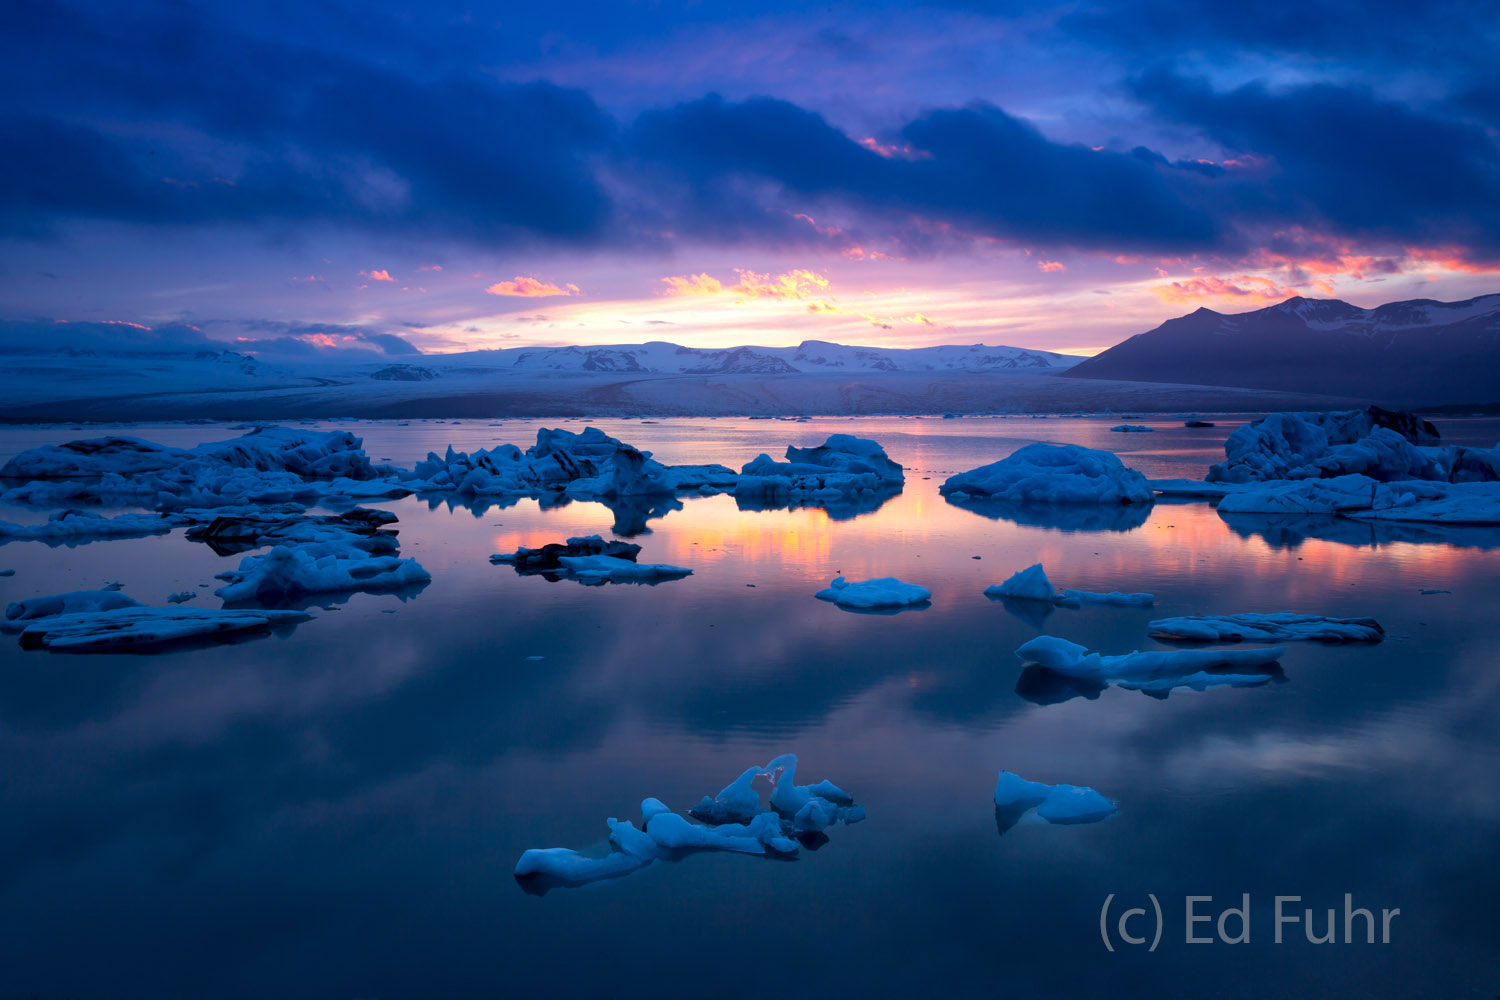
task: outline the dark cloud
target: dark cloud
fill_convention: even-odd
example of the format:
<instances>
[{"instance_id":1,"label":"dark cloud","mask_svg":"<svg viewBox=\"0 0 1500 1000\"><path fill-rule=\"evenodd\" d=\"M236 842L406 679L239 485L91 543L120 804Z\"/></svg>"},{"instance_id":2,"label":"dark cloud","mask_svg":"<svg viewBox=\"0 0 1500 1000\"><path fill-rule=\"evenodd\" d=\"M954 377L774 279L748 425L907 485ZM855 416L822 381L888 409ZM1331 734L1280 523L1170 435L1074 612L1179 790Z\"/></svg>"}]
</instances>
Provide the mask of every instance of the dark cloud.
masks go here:
<instances>
[{"instance_id":1,"label":"dark cloud","mask_svg":"<svg viewBox=\"0 0 1500 1000\"><path fill-rule=\"evenodd\" d=\"M1431 241L1492 249L1500 247L1500 159L1493 139L1480 127L1380 97L1365 88L1323 84L1273 90L1257 83L1219 92L1203 81L1157 71L1133 82L1134 93L1163 117L1198 130L1227 151L1267 159L1262 169L1246 171L1225 188L1225 211L1237 213L1245 224L1284 221L1341 235L1419 244Z\"/></svg>"},{"instance_id":2,"label":"dark cloud","mask_svg":"<svg viewBox=\"0 0 1500 1000\"><path fill-rule=\"evenodd\" d=\"M812 109L774 98L687 100L620 121L587 92L541 82L517 83L478 69L477 45L427 63L396 58L388 41L348 24L330 39L208 6L145 4L84 9L19 0L0 14L0 82L7 87L0 121L12 149L0 162L0 232L25 239L45 236L63 222L106 220L140 225L296 227L313 224L483 247L651 248L683 240L716 245L845 245L897 239L908 254L974 239L995 239L1047 250L1234 254L1276 226L1315 225L1335 236L1478 247L1500 246L1495 143L1480 124L1488 91L1482 82L1421 108L1355 85L1321 84L1278 90L1257 83L1228 91L1164 70L1130 83L1154 133L1186 135L1241 158L1236 169L1122 142L1107 149L1054 140L1028 122L986 102L910 115L871 149ZM1066 29L1101 46L1109 25L1131 15L1190 55L1270 38L1309 53L1327 31L1392 37L1364 8L1330 0L1240 11L1202 0L1172 15L1156 0L1085 8L1063 19ZM817 44L848 57L857 47L850 32L823 28ZM436 53L448 32L414 27L413 52ZM1476 15L1470 34L1482 37L1493 20L1469 3L1444 6ZM315 4L307 24L346 23L336 9ZM1440 29L1427 23L1410 37L1433 45ZM1024 3L986 13L1026 15ZM546 26L528 14L519 34ZM1135 44L1119 29L1118 52ZM1394 24L1414 21L1391 7ZM372 19L394 16L377 4Z\"/></svg>"}]
</instances>

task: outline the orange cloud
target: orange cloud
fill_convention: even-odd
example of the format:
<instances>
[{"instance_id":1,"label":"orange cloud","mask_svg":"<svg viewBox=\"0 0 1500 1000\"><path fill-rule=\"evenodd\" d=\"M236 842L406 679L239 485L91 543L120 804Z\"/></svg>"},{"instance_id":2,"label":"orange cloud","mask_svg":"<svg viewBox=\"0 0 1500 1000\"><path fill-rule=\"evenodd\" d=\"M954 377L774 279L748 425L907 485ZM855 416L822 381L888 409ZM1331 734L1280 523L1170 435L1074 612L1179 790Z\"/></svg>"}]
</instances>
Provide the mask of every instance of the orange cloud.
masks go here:
<instances>
[{"instance_id":1,"label":"orange cloud","mask_svg":"<svg viewBox=\"0 0 1500 1000\"><path fill-rule=\"evenodd\" d=\"M666 293L670 295L710 295L722 293L724 289L720 281L705 273L694 275L662 277L661 281L667 285Z\"/></svg>"},{"instance_id":2,"label":"orange cloud","mask_svg":"<svg viewBox=\"0 0 1500 1000\"><path fill-rule=\"evenodd\" d=\"M1492 261L1487 262L1473 259L1465 248L1455 247L1434 248L1406 248L1406 254L1410 259L1427 264L1435 265L1446 270L1464 273L1479 274L1487 274L1500 273L1500 262Z\"/></svg>"},{"instance_id":3,"label":"orange cloud","mask_svg":"<svg viewBox=\"0 0 1500 1000\"><path fill-rule=\"evenodd\" d=\"M486 292L493 295L530 298L541 297L571 296L581 294L579 287L570 283L562 286L549 282L543 282L531 277L517 275L511 280L498 282L486 288Z\"/></svg>"},{"instance_id":4,"label":"orange cloud","mask_svg":"<svg viewBox=\"0 0 1500 1000\"><path fill-rule=\"evenodd\" d=\"M391 282L395 280L386 268L377 270L363 271L359 272L362 276L374 281Z\"/></svg>"},{"instance_id":5,"label":"orange cloud","mask_svg":"<svg viewBox=\"0 0 1500 1000\"><path fill-rule=\"evenodd\" d=\"M738 282L727 286L717 279L705 273L693 275L669 276L661 279L668 295L732 295L747 299L766 299L796 301L805 300L827 289L830 283L828 277L807 269L794 269L775 276L737 268Z\"/></svg>"},{"instance_id":6,"label":"orange cloud","mask_svg":"<svg viewBox=\"0 0 1500 1000\"><path fill-rule=\"evenodd\" d=\"M1238 275L1231 278L1207 276L1155 286L1150 290L1160 299L1169 304L1183 304L1205 299L1260 305L1270 305L1299 294L1295 288L1281 285L1269 278L1247 275ZM1319 288L1332 295L1332 288L1322 281Z\"/></svg>"}]
</instances>

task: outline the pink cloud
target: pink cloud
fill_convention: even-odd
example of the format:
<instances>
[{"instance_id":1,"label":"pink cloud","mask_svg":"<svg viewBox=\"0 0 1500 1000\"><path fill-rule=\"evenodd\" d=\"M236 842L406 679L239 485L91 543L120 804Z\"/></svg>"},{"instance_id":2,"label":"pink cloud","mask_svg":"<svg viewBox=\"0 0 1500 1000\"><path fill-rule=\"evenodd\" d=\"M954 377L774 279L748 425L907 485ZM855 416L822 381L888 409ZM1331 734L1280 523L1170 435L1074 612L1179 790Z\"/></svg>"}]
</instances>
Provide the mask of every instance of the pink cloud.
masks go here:
<instances>
[{"instance_id":1,"label":"pink cloud","mask_svg":"<svg viewBox=\"0 0 1500 1000\"><path fill-rule=\"evenodd\" d=\"M551 282L543 282L535 278L517 275L511 280L498 282L487 287L486 293L501 296L535 298L580 295L581 291L577 285L569 283L561 286Z\"/></svg>"},{"instance_id":2,"label":"pink cloud","mask_svg":"<svg viewBox=\"0 0 1500 1000\"><path fill-rule=\"evenodd\" d=\"M1038 268L1044 272L1062 272L1066 270L1066 266L1061 261L1038 261Z\"/></svg>"},{"instance_id":3,"label":"pink cloud","mask_svg":"<svg viewBox=\"0 0 1500 1000\"><path fill-rule=\"evenodd\" d=\"M377 269L379 270L359 271L360 275L373 281L392 282L395 280L387 269Z\"/></svg>"}]
</instances>

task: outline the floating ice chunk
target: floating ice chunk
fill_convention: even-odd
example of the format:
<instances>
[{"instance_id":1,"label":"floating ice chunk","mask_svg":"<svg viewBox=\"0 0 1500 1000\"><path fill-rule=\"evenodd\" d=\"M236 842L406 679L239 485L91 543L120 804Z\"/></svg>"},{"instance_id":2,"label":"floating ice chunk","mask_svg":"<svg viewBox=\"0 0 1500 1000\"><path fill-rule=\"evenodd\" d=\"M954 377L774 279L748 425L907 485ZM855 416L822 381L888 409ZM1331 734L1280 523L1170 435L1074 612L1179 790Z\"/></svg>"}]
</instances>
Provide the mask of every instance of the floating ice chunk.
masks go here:
<instances>
[{"instance_id":1,"label":"floating ice chunk","mask_svg":"<svg viewBox=\"0 0 1500 1000\"><path fill-rule=\"evenodd\" d=\"M1344 516L1362 520L1453 525L1500 525L1500 482L1472 482L1450 483L1428 482L1398 482L1381 484L1369 510L1344 510Z\"/></svg>"},{"instance_id":2,"label":"floating ice chunk","mask_svg":"<svg viewBox=\"0 0 1500 1000\"><path fill-rule=\"evenodd\" d=\"M61 652L102 652L149 649L196 640L213 640L269 631L273 628L306 620L309 616L300 612L235 609L169 608L127 606L113 609L55 615L36 619L21 632L18 640L23 648L43 648Z\"/></svg>"},{"instance_id":3,"label":"floating ice chunk","mask_svg":"<svg viewBox=\"0 0 1500 1000\"><path fill-rule=\"evenodd\" d=\"M0 520L0 543L11 540L37 540L55 544L85 542L103 538L136 537L167 532L182 523L180 519L156 513L125 513L109 518L90 511L69 509L52 513L46 523L32 525L22 525Z\"/></svg>"},{"instance_id":4,"label":"floating ice chunk","mask_svg":"<svg viewBox=\"0 0 1500 1000\"><path fill-rule=\"evenodd\" d=\"M1154 432L1155 428L1143 425L1122 424L1114 426L1109 429L1113 432L1130 433L1143 433Z\"/></svg>"},{"instance_id":5,"label":"floating ice chunk","mask_svg":"<svg viewBox=\"0 0 1500 1000\"><path fill-rule=\"evenodd\" d=\"M1056 591L1046 575L1042 564L1038 563L1017 572L1002 583L987 587L984 592L987 597L1007 597L1049 602L1053 602L1056 596Z\"/></svg>"},{"instance_id":6,"label":"floating ice chunk","mask_svg":"<svg viewBox=\"0 0 1500 1000\"><path fill-rule=\"evenodd\" d=\"M1334 643L1355 642L1380 642L1384 636L1384 629L1373 618L1335 618L1286 612L1268 614L1247 613L1218 616L1197 616L1153 620L1149 625L1151 637L1178 640L1213 642L1262 642L1313 641Z\"/></svg>"},{"instance_id":7,"label":"floating ice chunk","mask_svg":"<svg viewBox=\"0 0 1500 1000\"><path fill-rule=\"evenodd\" d=\"M1080 824L1098 822L1118 811L1116 805L1090 787L1061 784L1052 787L1045 798L1037 808L1037 816L1053 824Z\"/></svg>"},{"instance_id":8,"label":"floating ice chunk","mask_svg":"<svg viewBox=\"0 0 1500 1000\"><path fill-rule=\"evenodd\" d=\"M692 574L692 569L665 564L643 564L619 557L606 555L588 556L562 556L558 561L569 575L582 582L643 583L647 584L681 578Z\"/></svg>"},{"instance_id":9,"label":"floating ice chunk","mask_svg":"<svg viewBox=\"0 0 1500 1000\"><path fill-rule=\"evenodd\" d=\"M1365 473L1376 479L1447 479L1452 460L1420 446L1437 444L1438 433L1430 423L1414 415L1370 407L1363 410L1271 414L1234 430L1225 441L1226 461L1212 466L1207 476L1208 481L1242 483L1261 480L1329 478L1352 473Z\"/></svg>"},{"instance_id":10,"label":"floating ice chunk","mask_svg":"<svg viewBox=\"0 0 1500 1000\"><path fill-rule=\"evenodd\" d=\"M181 604L194 599L198 596L196 591L180 591L169 595L167 598L168 603L173 604Z\"/></svg>"},{"instance_id":11,"label":"floating ice chunk","mask_svg":"<svg viewBox=\"0 0 1500 1000\"><path fill-rule=\"evenodd\" d=\"M1018 572L1001 584L987 587L984 592L987 597L1045 602L1068 606L1090 604L1145 607L1154 604L1154 596L1147 593L1091 592L1069 589L1058 593L1046 576L1042 564L1036 564Z\"/></svg>"},{"instance_id":12,"label":"floating ice chunk","mask_svg":"<svg viewBox=\"0 0 1500 1000\"><path fill-rule=\"evenodd\" d=\"M530 495L548 491L562 491L579 498L669 495L676 489L667 477L665 467L643 452L590 426L580 433L543 428L538 431L536 444L524 452L510 444L469 454L448 449L442 458L432 452L406 476L403 484L418 492L448 492L470 496Z\"/></svg>"},{"instance_id":13,"label":"floating ice chunk","mask_svg":"<svg viewBox=\"0 0 1500 1000\"><path fill-rule=\"evenodd\" d=\"M1172 675L1140 680L1121 680L1117 683L1123 689L1141 692L1153 697L1165 699L1171 690L1182 687L1201 692L1213 687L1259 687L1282 677L1276 672L1266 672L1245 674L1200 671L1184 675Z\"/></svg>"},{"instance_id":14,"label":"floating ice chunk","mask_svg":"<svg viewBox=\"0 0 1500 1000\"><path fill-rule=\"evenodd\" d=\"M1125 467L1113 453L1074 445L1055 445L1038 443L1023 447L1004 459L951 477L942 484L939 491L951 500L960 501L970 498L987 498L1018 503L1075 504L1120 504L1151 503L1155 497L1143 474Z\"/></svg>"},{"instance_id":15,"label":"floating ice chunk","mask_svg":"<svg viewBox=\"0 0 1500 1000\"><path fill-rule=\"evenodd\" d=\"M714 850L753 855L795 855L800 849L799 839L811 844L827 840L824 831L833 825L855 823L865 819L865 810L829 781L803 787L792 784L798 758L786 753L764 766L749 767L714 799L706 798L689 814L708 823L700 826L673 812L656 797L641 802L642 826L609 818L611 853L593 857L565 848L537 849L524 851L514 870L518 877L546 876L562 884L574 885L622 875L658 860L673 861L695 851ZM772 808L766 809L752 786L760 776L775 776ZM534 886L527 891L545 891L546 885Z\"/></svg>"},{"instance_id":16,"label":"floating ice chunk","mask_svg":"<svg viewBox=\"0 0 1500 1000\"><path fill-rule=\"evenodd\" d=\"M846 609L863 610L873 610L912 607L928 604L932 596L930 590L922 586L905 582L893 577L880 578L851 582L841 576L831 581L830 586L814 594L818 599L833 602Z\"/></svg>"},{"instance_id":17,"label":"floating ice chunk","mask_svg":"<svg viewBox=\"0 0 1500 1000\"><path fill-rule=\"evenodd\" d=\"M178 512L183 519L196 522L184 534L189 540L205 542L220 555L233 554L264 546L344 541L374 554L392 554L399 548L395 534L379 531L382 527L397 520L391 512L357 507L336 515L309 515L293 504L271 507L224 508L204 510L187 509Z\"/></svg>"},{"instance_id":18,"label":"floating ice chunk","mask_svg":"<svg viewBox=\"0 0 1500 1000\"><path fill-rule=\"evenodd\" d=\"M666 482L677 492L703 491L714 491L733 488L739 480L739 474L726 466L715 464L668 466L664 469Z\"/></svg>"},{"instance_id":19,"label":"floating ice chunk","mask_svg":"<svg viewBox=\"0 0 1500 1000\"><path fill-rule=\"evenodd\" d=\"M1024 662L1036 663L1058 674L1067 676L1101 679L1161 674L1183 675L1213 668L1246 668L1265 667L1277 662L1288 650L1283 646L1243 650L1181 650L1134 652L1114 656L1089 652L1085 647L1058 637L1044 635L1031 640L1016 650L1016 656Z\"/></svg>"},{"instance_id":20,"label":"floating ice chunk","mask_svg":"<svg viewBox=\"0 0 1500 1000\"><path fill-rule=\"evenodd\" d=\"M129 607L141 606L138 601L116 590L84 590L32 598L8 604L5 614L6 619L12 621L25 621L59 615L106 611Z\"/></svg>"},{"instance_id":21,"label":"floating ice chunk","mask_svg":"<svg viewBox=\"0 0 1500 1000\"><path fill-rule=\"evenodd\" d=\"M1220 501L1218 511L1224 514L1236 513L1323 514L1368 508L1373 504L1378 485L1374 480L1362 475L1350 475L1332 478L1266 482L1262 486L1229 494Z\"/></svg>"},{"instance_id":22,"label":"floating ice chunk","mask_svg":"<svg viewBox=\"0 0 1500 1000\"><path fill-rule=\"evenodd\" d=\"M1149 485L1159 496L1195 499L1218 499L1233 493L1244 492L1254 488L1254 484L1212 482L1179 478L1147 480Z\"/></svg>"},{"instance_id":23,"label":"floating ice chunk","mask_svg":"<svg viewBox=\"0 0 1500 1000\"><path fill-rule=\"evenodd\" d=\"M543 875L551 877L565 883L582 884L627 874L649 863L648 859L622 851L614 851L602 857L592 858L568 848L548 848L526 850L516 864L514 874L519 877Z\"/></svg>"},{"instance_id":24,"label":"floating ice chunk","mask_svg":"<svg viewBox=\"0 0 1500 1000\"><path fill-rule=\"evenodd\" d=\"M899 492L904 480L904 468L889 458L879 443L845 434L830 435L822 445L808 448L787 447L785 462L777 462L764 453L742 467L734 492L737 501L764 507L847 502L852 498L867 495L892 496Z\"/></svg>"},{"instance_id":25,"label":"floating ice chunk","mask_svg":"<svg viewBox=\"0 0 1500 1000\"><path fill-rule=\"evenodd\" d=\"M291 546L277 545L264 555L245 557L236 570L219 574L215 577L227 582L214 593L228 603L243 602L276 603L312 594L360 591L379 591L394 590L430 582L431 576L416 560L384 555L373 555L353 541L331 541Z\"/></svg>"},{"instance_id":26,"label":"floating ice chunk","mask_svg":"<svg viewBox=\"0 0 1500 1000\"><path fill-rule=\"evenodd\" d=\"M999 774L994 795L998 820L1004 814L1002 832L1028 810L1036 808L1038 817L1054 824L1077 824L1099 822L1117 811L1117 806L1092 788L1068 784L1050 785L1025 779L1003 769Z\"/></svg>"}]
</instances>

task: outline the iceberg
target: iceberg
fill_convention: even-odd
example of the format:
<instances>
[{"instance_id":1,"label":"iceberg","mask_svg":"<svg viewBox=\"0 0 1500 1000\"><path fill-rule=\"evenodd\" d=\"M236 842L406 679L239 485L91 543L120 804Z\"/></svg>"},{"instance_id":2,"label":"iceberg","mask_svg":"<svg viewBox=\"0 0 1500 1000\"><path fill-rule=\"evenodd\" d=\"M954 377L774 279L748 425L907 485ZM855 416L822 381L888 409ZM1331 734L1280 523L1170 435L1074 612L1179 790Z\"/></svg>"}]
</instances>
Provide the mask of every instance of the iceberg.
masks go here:
<instances>
[{"instance_id":1,"label":"iceberg","mask_svg":"<svg viewBox=\"0 0 1500 1000\"><path fill-rule=\"evenodd\" d=\"M396 534L379 530L396 521L396 515L387 511L356 507L336 515L308 515L297 505L275 505L267 508L188 509L177 512L181 520L193 522L184 534L189 540L205 542L219 555L231 555L266 546L335 541L349 541L371 552L390 553L397 550Z\"/></svg>"},{"instance_id":2,"label":"iceberg","mask_svg":"<svg viewBox=\"0 0 1500 1000\"><path fill-rule=\"evenodd\" d=\"M1055 445L1038 443L1023 447L1004 459L951 477L942 484L939 491L951 501L960 502L973 499L985 499L1035 504L1150 504L1155 497L1143 474L1125 467L1113 453L1074 445Z\"/></svg>"},{"instance_id":3,"label":"iceberg","mask_svg":"<svg viewBox=\"0 0 1500 1000\"><path fill-rule=\"evenodd\" d=\"M671 495L675 488L668 480L665 467L650 456L592 426L576 433L561 429L538 429L536 444L524 452L510 443L469 453L455 452L450 445L443 457L432 452L409 473L402 475L402 483L417 493L448 492L468 496L530 495L552 490L578 498Z\"/></svg>"},{"instance_id":4,"label":"iceberg","mask_svg":"<svg viewBox=\"0 0 1500 1000\"><path fill-rule=\"evenodd\" d=\"M567 574L583 583L637 583L650 584L684 577L692 574L692 569L665 564L642 564L631 560L609 555L594 555L590 556L563 556L558 560Z\"/></svg>"},{"instance_id":5,"label":"iceberg","mask_svg":"<svg viewBox=\"0 0 1500 1000\"><path fill-rule=\"evenodd\" d=\"M833 434L821 445L809 448L787 447L785 462L777 462L764 453L743 466L732 492L743 509L793 506L818 506L824 503L846 503L855 497L878 496L883 500L900 492L904 482L904 468L889 458L878 442L845 434Z\"/></svg>"},{"instance_id":6,"label":"iceberg","mask_svg":"<svg viewBox=\"0 0 1500 1000\"><path fill-rule=\"evenodd\" d=\"M997 824L1002 835L1026 813L1035 808L1037 817L1057 826L1101 822L1117 811L1117 805L1092 788L1067 784L1050 785L1025 779L1009 771L1000 770L994 794Z\"/></svg>"},{"instance_id":7,"label":"iceberg","mask_svg":"<svg viewBox=\"0 0 1500 1000\"><path fill-rule=\"evenodd\" d=\"M537 548L518 547L514 553L491 555L490 563L513 565L518 573L528 574L558 572L565 568L559 560L563 556L573 557L602 555L634 561L641 550L641 545L611 540L606 542L600 535L567 538L566 543L549 543Z\"/></svg>"},{"instance_id":8,"label":"iceberg","mask_svg":"<svg viewBox=\"0 0 1500 1000\"><path fill-rule=\"evenodd\" d=\"M927 588L890 577L851 582L842 577L837 577L825 588L814 594L818 599L833 602L848 610L868 610L901 609L913 607L925 607L930 601L932 594Z\"/></svg>"},{"instance_id":9,"label":"iceberg","mask_svg":"<svg viewBox=\"0 0 1500 1000\"><path fill-rule=\"evenodd\" d=\"M714 798L706 797L687 814L703 822L701 826L670 810L659 798L645 798L641 804L641 826L611 818L606 822L610 830L607 852L588 854L565 848L529 849L522 854L513 872L528 892L544 892L552 886L575 886L628 874L657 861L672 862L701 850L776 857L795 857L803 844L817 845L826 841L829 826L854 824L865 818L864 807L853 805L850 797L827 780L806 786L794 785L797 755L784 753L765 765L749 767ZM753 784L763 776L772 780L772 792L768 808Z\"/></svg>"},{"instance_id":10,"label":"iceberg","mask_svg":"<svg viewBox=\"0 0 1500 1000\"><path fill-rule=\"evenodd\" d=\"M1148 593L1092 592L1069 589L1058 592L1049 581L1041 564L1035 564L1014 574L1003 583L987 587L983 593L992 599L1007 599L1035 601L1066 606L1076 606L1084 604L1148 607L1154 603L1154 595Z\"/></svg>"},{"instance_id":11,"label":"iceberg","mask_svg":"<svg viewBox=\"0 0 1500 1000\"><path fill-rule=\"evenodd\" d=\"M1329 643L1378 642L1384 638L1384 629L1373 618L1336 618L1287 612L1266 614L1247 613L1216 616L1198 616L1167 618L1149 622L1150 634L1153 638L1197 642L1263 642L1312 641Z\"/></svg>"},{"instance_id":12,"label":"iceberg","mask_svg":"<svg viewBox=\"0 0 1500 1000\"><path fill-rule=\"evenodd\" d=\"M0 544L14 540L42 541L52 545L67 544L83 544L97 539L135 537L166 533L183 522L180 518L154 513L125 513L109 518L93 512L75 509L67 509L50 514L48 522L34 525L22 525L0 520Z\"/></svg>"},{"instance_id":13,"label":"iceberg","mask_svg":"<svg viewBox=\"0 0 1500 1000\"><path fill-rule=\"evenodd\" d=\"M1334 514L1356 519L1458 525L1500 525L1500 482L1473 482L1455 483L1413 480L1382 483L1361 474L1326 479L1275 481L1223 497L1218 506L1219 515L1256 514L1305 515Z\"/></svg>"},{"instance_id":14,"label":"iceberg","mask_svg":"<svg viewBox=\"0 0 1500 1000\"><path fill-rule=\"evenodd\" d=\"M218 641L264 634L275 628L304 621L310 616L301 612L234 609L166 608L133 605L110 609L51 615L34 620L21 631L18 642L26 649L46 649L57 652L100 652L145 651L199 641Z\"/></svg>"},{"instance_id":15,"label":"iceberg","mask_svg":"<svg viewBox=\"0 0 1500 1000\"><path fill-rule=\"evenodd\" d=\"M1125 654L1106 655L1088 651L1085 647L1058 637L1045 635L1034 638L1017 649L1014 654L1025 663L1034 663L1063 676L1097 679L1130 678L1167 674L1184 675L1212 669L1249 669L1270 667L1286 654L1287 648L1283 646L1243 650L1197 650L1137 651Z\"/></svg>"},{"instance_id":16,"label":"iceberg","mask_svg":"<svg viewBox=\"0 0 1500 1000\"><path fill-rule=\"evenodd\" d=\"M215 575L227 583L213 592L227 603L275 604L295 601L307 595L334 593L394 591L429 583L432 576L415 560L371 553L357 541L333 540L296 545L277 545L264 554L244 558L237 569Z\"/></svg>"},{"instance_id":17,"label":"iceberg","mask_svg":"<svg viewBox=\"0 0 1500 1000\"><path fill-rule=\"evenodd\" d=\"M1113 432L1130 433L1145 433L1154 432L1155 428L1143 425L1122 424L1114 426L1109 429Z\"/></svg>"},{"instance_id":18,"label":"iceberg","mask_svg":"<svg viewBox=\"0 0 1500 1000\"><path fill-rule=\"evenodd\" d=\"M1500 480L1500 450L1438 446L1439 435L1431 423L1413 414L1391 411L1372 406L1363 410L1274 413L1234 430L1225 441L1226 460L1211 467L1206 478L1211 482L1242 483L1271 480L1316 479L1361 474L1378 481L1423 480L1458 482Z\"/></svg>"}]
</instances>

